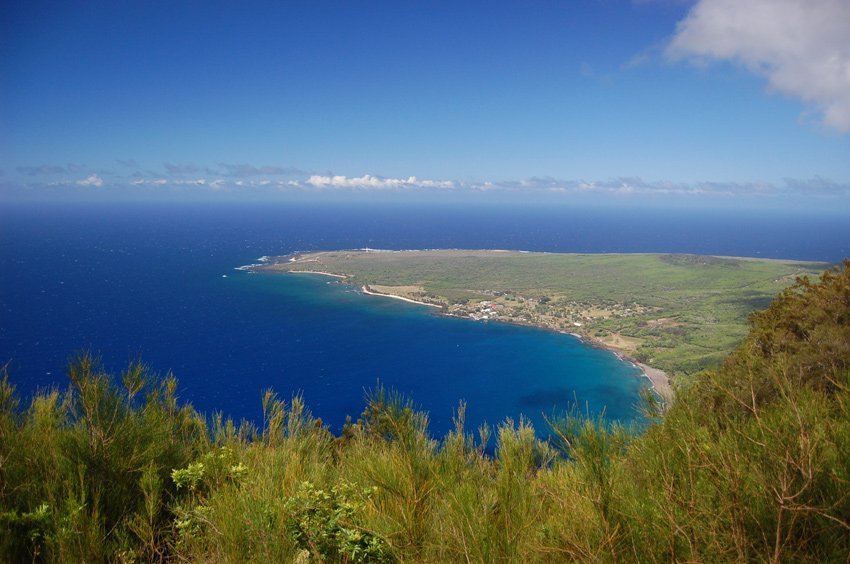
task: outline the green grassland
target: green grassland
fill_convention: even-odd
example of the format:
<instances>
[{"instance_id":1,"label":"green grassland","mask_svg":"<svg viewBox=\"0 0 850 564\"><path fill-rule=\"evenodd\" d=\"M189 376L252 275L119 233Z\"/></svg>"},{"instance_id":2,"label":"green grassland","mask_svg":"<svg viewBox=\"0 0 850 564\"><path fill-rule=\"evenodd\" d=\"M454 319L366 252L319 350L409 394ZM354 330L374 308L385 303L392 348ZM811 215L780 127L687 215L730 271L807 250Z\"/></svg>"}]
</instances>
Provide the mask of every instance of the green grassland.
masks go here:
<instances>
[{"instance_id":1,"label":"green grassland","mask_svg":"<svg viewBox=\"0 0 850 564\"><path fill-rule=\"evenodd\" d=\"M529 324L577 333L673 374L688 374L719 363L747 334L747 316L754 310L766 308L772 299L799 276L815 276L827 267L824 263L687 255L651 254L563 254L498 251L435 250L431 251L340 251L303 254L281 258L262 268L267 271L322 271L346 276L351 284L380 286L383 291L443 305L447 313L474 317L484 304L497 304L502 308L487 319Z\"/></svg>"}]
</instances>

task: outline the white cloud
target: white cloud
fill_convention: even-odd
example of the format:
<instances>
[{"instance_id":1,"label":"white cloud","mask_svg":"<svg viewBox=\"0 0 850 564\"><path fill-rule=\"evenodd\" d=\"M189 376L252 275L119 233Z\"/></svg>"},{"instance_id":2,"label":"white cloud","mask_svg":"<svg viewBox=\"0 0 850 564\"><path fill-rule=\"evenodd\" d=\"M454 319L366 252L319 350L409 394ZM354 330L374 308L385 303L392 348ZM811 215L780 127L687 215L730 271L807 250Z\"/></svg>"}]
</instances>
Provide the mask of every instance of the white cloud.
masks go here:
<instances>
[{"instance_id":1,"label":"white cloud","mask_svg":"<svg viewBox=\"0 0 850 564\"><path fill-rule=\"evenodd\" d=\"M731 61L741 64L751 71L766 77L771 87L780 92L806 101L822 112L824 124L841 132L850 132L850 0L699 0L685 19L678 23L676 34L667 49L667 54L674 59L688 59L694 61Z\"/></svg>"},{"instance_id":2,"label":"white cloud","mask_svg":"<svg viewBox=\"0 0 850 564\"><path fill-rule=\"evenodd\" d=\"M624 200L675 197L693 199L703 198L733 200L737 198L768 200L805 198L825 200L850 198L850 183L817 176L807 179L787 178L779 182L752 181L748 182L645 180L639 177L616 177L605 179L567 179L551 177L534 177L512 180L483 180L477 181L420 179L414 176L403 178L387 178L367 174L360 177L349 177L342 175L315 175L299 180L271 179L267 178L245 179L201 177L183 179L151 177L109 181L110 192L118 191L122 185L128 188L152 187L168 193L240 192L258 194L268 194L293 192L312 193L350 190L373 191L383 190L402 194L426 191L449 190L455 193L496 193L535 197L550 194L554 197L584 199L620 198ZM62 180L32 186L52 187L67 186L100 188L107 183L93 172L89 177L82 180Z\"/></svg>"},{"instance_id":3,"label":"white cloud","mask_svg":"<svg viewBox=\"0 0 850 564\"><path fill-rule=\"evenodd\" d=\"M454 188L454 183L450 181L440 181L419 179L413 175L406 179L390 178L383 178L367 174L360 177L349 177L340 175L330 176L312 175L304 182L315 188L369 189L374 190L421 188L436 188L445 189Z\"/></svg>"},{"instance_id":4,"label":"white cloud","mask_svg":"<svg viewBox=\"0 0 850 564\"><path fill-rule=\"evenodd\" d=\"M93 174L86 178L87 179L77 181L76 184L83 186L87 186L102 187L104 183L102 179L95 174Z\"/></svg>"}]
</instances>

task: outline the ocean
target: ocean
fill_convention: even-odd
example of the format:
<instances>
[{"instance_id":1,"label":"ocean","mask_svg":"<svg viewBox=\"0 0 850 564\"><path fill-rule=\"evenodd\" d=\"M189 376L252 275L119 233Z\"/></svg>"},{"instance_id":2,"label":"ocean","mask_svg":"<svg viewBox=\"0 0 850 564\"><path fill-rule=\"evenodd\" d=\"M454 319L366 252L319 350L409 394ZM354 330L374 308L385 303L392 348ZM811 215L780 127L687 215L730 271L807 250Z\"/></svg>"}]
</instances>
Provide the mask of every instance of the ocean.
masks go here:
<instances>
[{"instance_id":1,"label":"ocean","mask_svg":"<svg viewBox=\"0 0 850 564\"><path fill-rule=\"evenodd\" d=\"M348 414L356 419L364 407L364 393L379 383L407 395L430 414L432 433L439 437L452 427L452 413L462 399L468 403L468 429L525 415L540 429L545 429L544 417L577 403L581 410L629 422L636 421L639 390L647 385L637 369L608 352L587 346L570 336L529 328L443 317L426 307L370 296L322 276L252 274L234 269L264 256L300 251L371 247L388 249L489 248L558 252L677 252L838 262L850 253L850 225L841 214L768 213L698 210L685 211L498 204L477 205L300 202L275 204L239 203L3 204L0 208L0 362L7 363L11 380L25 398L40 389L68 386L64 371L70 358L83 349L100 356L106 369L118 373L130 359L139 358L161 374L171 371L179 380L179 396L204 412L261 422L261 391L272 387L283 399L300 392L313 413L338 433Z\"/></svg>"}]
</instances>

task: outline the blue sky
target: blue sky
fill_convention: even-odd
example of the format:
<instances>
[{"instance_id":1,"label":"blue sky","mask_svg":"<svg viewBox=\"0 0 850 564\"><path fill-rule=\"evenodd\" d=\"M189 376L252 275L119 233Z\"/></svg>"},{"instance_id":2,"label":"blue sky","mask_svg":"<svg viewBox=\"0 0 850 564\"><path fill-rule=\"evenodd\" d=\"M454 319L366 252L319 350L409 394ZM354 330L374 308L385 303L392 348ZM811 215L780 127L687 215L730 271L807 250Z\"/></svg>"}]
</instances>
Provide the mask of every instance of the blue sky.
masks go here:
<instances>
[{"instance_id":1,"label":"blue sky","mask_svg":"<svg viewBox=\"0 0 850 564\"><path fill-rule=\"evenodd\" d=\"M0 198L220 197L245 198L337 193L517 194L590 201L679 198L700 205L706 201L789 202L831 207L850 205L850 21L850 4L845 0L674 0L538 2L65 2L13 1L0 8Z\"/></svg>"}]
</instances>

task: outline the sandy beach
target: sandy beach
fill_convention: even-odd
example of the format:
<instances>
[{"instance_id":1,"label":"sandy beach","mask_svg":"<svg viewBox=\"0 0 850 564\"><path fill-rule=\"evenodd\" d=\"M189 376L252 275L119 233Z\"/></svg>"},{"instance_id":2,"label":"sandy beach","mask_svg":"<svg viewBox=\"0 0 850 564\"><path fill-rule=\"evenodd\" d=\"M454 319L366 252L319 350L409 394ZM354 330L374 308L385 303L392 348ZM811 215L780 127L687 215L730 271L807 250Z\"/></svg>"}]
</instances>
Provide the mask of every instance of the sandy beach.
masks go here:
<instances>
[{"instance_id":1,"label":"sandy beach","mask_svg":"<svg viewBox=\"0 0 850 564\"><path fill-rule=\"evenodd\" d=\"M653 389L661 398L664 402L669 404L674 399L674 391L671 384L669 375L661 369L655 368L635 360L629 356L631 351L624 350L595 338L589 338L577 333L570 332L569 334L600 348L611 351L622 360L631 362L642 370L645 376L650 382Z\"/></svg>"},{"instance_id":2,"label":"sandy beach","mask_svg":"<svg viewBox=\"0 0 850 564\"><path fill-rule=\"evenodd\" d=\"M297 273L315 274L333 277L343 279L348 278L344 275L337 274L321 271L295 270L292 270L288 273L292 273L299 274Z\"/></svg>"},{"instance_id":3,"label":"sandy beach","mask_svg":"<svg viewBox=\"0 0 850 564\"><path fill-rule=\"evenodd\" d=\"M361 287L361 291L365 294L375 296L379 296L384 297L391 298L411 303L442 309L442 306L425 302L415 300L401 296L385 293L375 292L371 290L365 285Z\"/></svg>"},{"instance_id":4,"label":"sandy beach","mask_svg":"<svg viewBox=\"0 0 850 564\"><path fill-rule=\"evenodd\" d=\"M641 368L646 376L650 381L655 391L662 397L665 402L669 402L673 399L674 393L671 385L669 376L663 371L659 369L651 367L645 364L638 362L634 363Z\"/></svg>"}]
</instances>

